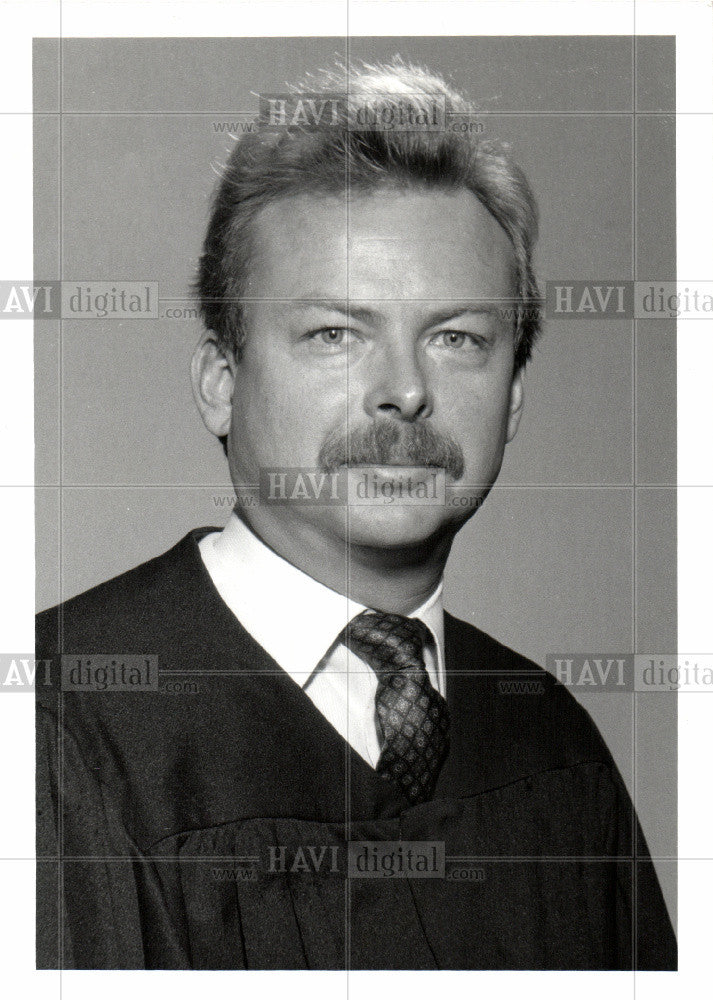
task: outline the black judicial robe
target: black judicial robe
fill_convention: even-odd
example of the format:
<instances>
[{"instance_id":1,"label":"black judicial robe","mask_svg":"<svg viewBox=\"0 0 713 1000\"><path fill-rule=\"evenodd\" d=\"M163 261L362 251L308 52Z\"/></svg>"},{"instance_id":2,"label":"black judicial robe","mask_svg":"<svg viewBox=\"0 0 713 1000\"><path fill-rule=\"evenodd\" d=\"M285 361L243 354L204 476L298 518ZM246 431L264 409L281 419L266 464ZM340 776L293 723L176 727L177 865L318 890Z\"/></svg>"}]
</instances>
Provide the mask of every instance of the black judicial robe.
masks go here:
<instances>
[{"instance_id":1,"label":"black judicial robe","mask_svg":"<svg viewBox=\"0 0 713 1000\"><path fill-rule=\"evenodd\" d=\"M219 596L202 562L197 543L210 528L194 530L167 553L38 616L37 658L53 660L49 673L38 670L37 964L39 968L270 969L676 969L676 943L653 866L621 778L590 717L551 675L465 623L445 615L445 656L453 742L432 801L411 807L397 788L354 753L303 692L247 633ZM158 655L160 690L61 691L60 655ZM445 845L445 877L346 877L347 843L434 842ZM504 695L498 682L523 670L541 682L540 694Z\"/></svg>"}]
</instances>

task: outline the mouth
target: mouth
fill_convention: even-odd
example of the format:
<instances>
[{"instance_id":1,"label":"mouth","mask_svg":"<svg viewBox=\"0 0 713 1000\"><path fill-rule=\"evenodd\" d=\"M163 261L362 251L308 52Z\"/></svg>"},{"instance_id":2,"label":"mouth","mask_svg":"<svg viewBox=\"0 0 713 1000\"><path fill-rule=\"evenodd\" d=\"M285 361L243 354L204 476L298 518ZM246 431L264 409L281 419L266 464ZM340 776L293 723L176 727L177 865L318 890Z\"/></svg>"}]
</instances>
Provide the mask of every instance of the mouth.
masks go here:
<instances>
[{"instance_id":1,"label":"mouth","mask_svg":"<svg viewBox=\"0 0 713 1000\"><path fill-rule=\"evenodd\" d=\"M357 477L361 479L368 479L375 484L380 482L389 483L400 483L407 482L415 484L429 482L445 474L443 467L434 465L426 466L400 462L378 463L368 463L360 462L353 464L346 463L341 467L349 477Z\"/></svg>"}]
</instances>

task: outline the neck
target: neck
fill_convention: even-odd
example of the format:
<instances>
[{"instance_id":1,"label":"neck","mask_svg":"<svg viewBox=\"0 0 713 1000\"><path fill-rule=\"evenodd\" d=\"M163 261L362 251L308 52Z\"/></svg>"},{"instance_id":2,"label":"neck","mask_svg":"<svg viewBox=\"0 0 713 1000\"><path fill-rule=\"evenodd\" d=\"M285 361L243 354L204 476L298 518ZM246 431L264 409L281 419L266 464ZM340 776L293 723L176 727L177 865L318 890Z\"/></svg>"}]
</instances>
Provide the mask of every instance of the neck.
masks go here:
<instances>
[{"instance_id":1,"label":"neck","mask_svg":"<svg viewBox=\"0 0 713 1000\"><path fill-rule=\"evenodd\" d=\"M428 599L440 583L453 540L453 532L446 532L415 545L385 548L362 545L346 544L342 535L332 535L303 522L289 523L260 516L259 510L235 511L252 531L278 555L324 585L356 602L375 609L406 615L410 614Z\"/></svg>"}]
</instances>

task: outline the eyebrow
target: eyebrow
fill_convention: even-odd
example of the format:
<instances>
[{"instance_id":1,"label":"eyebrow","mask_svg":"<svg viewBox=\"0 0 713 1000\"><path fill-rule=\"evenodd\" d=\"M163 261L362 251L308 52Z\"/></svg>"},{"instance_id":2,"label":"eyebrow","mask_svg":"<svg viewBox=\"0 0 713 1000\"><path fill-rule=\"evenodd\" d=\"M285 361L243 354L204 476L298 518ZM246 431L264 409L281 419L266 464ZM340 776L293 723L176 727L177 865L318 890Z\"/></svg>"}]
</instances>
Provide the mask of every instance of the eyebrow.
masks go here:
<instances>
[{"instance_id":1,"label":"eyebrow","mask_svg":"<svg viewBox=\"0 0 713 1000\"><path fill-rule=\"evenodd\" d=\"M377 310L364 306L349 304L342 300L314 299L310 300L291 300L293 307L302 311L313 309L338 312L346 316L366 322L373 321L378 318ZM466 315L488 315L498 318L502 307L494 303L492 299L483 299L481 303L474 299L465 304L445 307L428 317L429 324L436 324ZM424 300L412 299L408 301L434 302L432 299ZM513 302L515 298L508 298L507 302ZM384 299L380 301L395 301L388 299Z\"/></svg>"}]
</instances>

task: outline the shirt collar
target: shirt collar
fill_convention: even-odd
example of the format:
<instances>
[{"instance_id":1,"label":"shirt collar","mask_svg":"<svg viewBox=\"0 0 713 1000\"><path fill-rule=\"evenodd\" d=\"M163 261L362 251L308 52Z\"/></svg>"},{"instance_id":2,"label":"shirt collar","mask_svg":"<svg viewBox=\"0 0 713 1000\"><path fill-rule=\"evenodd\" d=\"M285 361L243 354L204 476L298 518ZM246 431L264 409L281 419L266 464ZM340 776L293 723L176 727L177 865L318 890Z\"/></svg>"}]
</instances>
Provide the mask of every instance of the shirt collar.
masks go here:
<instances>
[{"instance_id":1,"label":"shirt collar","mask_svg":"<svg viewBox=\"0 0 713 1000\"><path fill-rule=\"evenodd\" d=\"M223 599L245 628L280 666L287 671L300 686L304 686L348 622L356 615L365 610L365 606L325 586L279 556L259 539L234 512L222 532L207 536L200 544L202 557ZM443 657L444 629L441 581L431 596L409 616L420 619L429 629L434 638L439 679L443 679Z\"/></svg>"}]
</instances>

